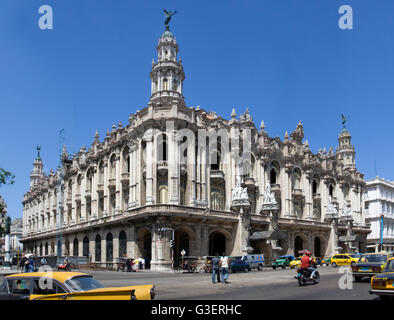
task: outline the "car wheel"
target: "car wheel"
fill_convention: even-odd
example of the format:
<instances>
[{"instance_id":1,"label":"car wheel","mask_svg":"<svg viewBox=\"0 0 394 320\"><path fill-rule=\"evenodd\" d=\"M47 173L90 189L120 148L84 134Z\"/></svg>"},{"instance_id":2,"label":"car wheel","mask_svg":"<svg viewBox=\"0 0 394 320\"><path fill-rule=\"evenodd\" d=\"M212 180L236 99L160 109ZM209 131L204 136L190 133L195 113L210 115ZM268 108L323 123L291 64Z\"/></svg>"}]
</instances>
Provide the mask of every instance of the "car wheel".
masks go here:
<instances>
[{"instance_id":1,"label":"car wheel","mask_svg":"<svg viewBox=\"0 0 394 320\"><path fill-rule=\"evenodd\" d=\"M333 266L334 268L338 266L337 265L334 261L332 264L332 268Z\"/></svg>"},{"instance_id":2,"label":"car wheel","mask_svg":"<svg viewBox=\"0 0 394 320\"><path fill-rule=\"evenodd\" d=\"M244 272L248 272L250 270L246 267L244 270Z\"/></svg>"},{"instance_id":3,"label":"car wheel","mask_svg":"<svg viewBox=\"0 0 394 320\"><path fill-rule=\"evenodd\" d=\"M276 268L276 266L271 267L275 270Z\"/></svg>"},{"instance_id":4,"label":"car wheel","mask_svg":"<svg viewBox=\"0 0 394 320\"><path fill-rule=\"evenodd\" d=\"M263 267L260 263L258 266L258 270L260 271L264 268Z\"/></svg>"},{"instance_id":5,"label":"car wheel","mask_svg":"<svg viewBox=\"0 0 394 320\"><path fill-rule=\"evenodd\" d=\"M356 282L360 282L362 278L362 276L355 276L354 278Z\"/></svg>"},{"instance_id":6,"label":"car wheel","mask_svg":"<svg viewBox=\"0 0 394 320\"><path fill-rule=\"evenodd\" d=\"M282 269L285 269L287 267L284 265L282 265Z\"/></svg>"}]
</instances>

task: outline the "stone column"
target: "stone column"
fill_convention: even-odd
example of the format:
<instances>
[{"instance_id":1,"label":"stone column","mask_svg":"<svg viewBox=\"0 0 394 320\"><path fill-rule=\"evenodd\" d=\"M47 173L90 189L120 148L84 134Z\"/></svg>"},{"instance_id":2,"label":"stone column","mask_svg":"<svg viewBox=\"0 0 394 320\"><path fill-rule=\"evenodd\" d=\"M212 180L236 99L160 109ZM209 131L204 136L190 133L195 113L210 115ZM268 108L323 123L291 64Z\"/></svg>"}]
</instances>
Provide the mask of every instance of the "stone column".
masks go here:
<instances>
[{"instance_id":1,"label":"stone column","mask_svg":"<svg viewBox=\"0 0 394 320\"><path fill-rule=\"evenodd\" d=\"M120 163L120 154L118 149L116 152L115 172L116 185L115 189L115 193L116 203L114 212L111 214L116 214L120 212L121 204L120 206L121 200L121 192L122 188L121 181L120 175L121 176L120 172L121 168Z\"/></svg>"},{"instance_id":2,"label":"stone column","mask_svg":"<svg viewBox=\"0 0 394 320\"><path fill-rule=\"evenodd\" d=\"M153 183L153 160L154 160L152 156L153 150L153 135L151 132L149 135L145 135L144 140L145 138L146 144L146 150L147 154L146 159L146 205L150 205L154 204L153 193L153 188L154 184Z\"/></svg>"},{"instance_id":3,"label":"stone column","mask_svg":"<svg viewBox=\"0 0 394 320\"><path fill-rule=\"evenodd\" d=\"M179 204L179 195L180 165L179 161L178 140L176 137L176 132L172 123L172 127L170 124L170 128L167 128L168 136L168 181L169 199L169 203L175 205Z\"/></svg>"},{"instance_id":4,"label":"stone column","mask_svg":"<svg viewBox=\"0 0 394 320\"><path fill-rule=\"evenodd\" d=\"M98 198L99 198L97 190L98 180L98 170L97 165L93 170L93 175L91 189L91 218L97 218L98 216L99 208L98 210L99 202Z\"/></svg>"},{"instance_id":5,"label":"stone column","mask_svg":"<svg viewBox=\"0 0 394 320\"><path fill-rule=\"evenodd\" d=\"M196 157L196 148L195 139L193 135L193 140L189 142L188 140L187 156L188 154L187 161L187 182L189 187L190 193L189 192L190 195L189 206L195 206L197 198L196 189L196 183L197 178L196 173L198 165L197 166Z\"/></svg>"}]
</instances>

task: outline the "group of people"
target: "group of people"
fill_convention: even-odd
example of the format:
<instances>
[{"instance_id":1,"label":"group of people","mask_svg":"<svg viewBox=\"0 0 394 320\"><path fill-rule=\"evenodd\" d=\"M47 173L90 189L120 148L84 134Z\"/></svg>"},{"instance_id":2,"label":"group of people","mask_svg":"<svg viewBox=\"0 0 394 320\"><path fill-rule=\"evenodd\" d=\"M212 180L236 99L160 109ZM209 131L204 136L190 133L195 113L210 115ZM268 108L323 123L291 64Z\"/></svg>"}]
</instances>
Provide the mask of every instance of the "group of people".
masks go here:
<instances>
[{"instance_id":1,"label":"group of people","mask_svg":"<svg viewBox=\"0 0 394 320\"><path fill-rule=\"evenodd\" d=\"M125 260L126 267L128 272L134 272L143 271L141 270L145 269L145 259L142 257L138 257L140 258L132 259L133 258Z\"/></svg>"},{"instance_id":2,"label":"group of people","mask_svg":"<svg viewBox=\"0 0 394 320\"><path fill-rule=\"evenodd\" d=\"M228 283L227 279L228 279L229 275L229 271L230 261L228 257L223 254L220 258L218 252L217 254L216 252L215 257L213 257L211 261L212 271L212 283L216 283L215 278L217 278L217 282Z\"/></svg>"},{"instance_id":3,"label":"group of people","mask_svg":"<svg viewBox=\"0 0 394 320\"><path fill-rule=\"evenodd\" d=\"M20 271L25 273L30 272L35 272L37 268L36 269L36 264L35 257L32 255L28 256L24 256L19 263L18 268L19 266Z\"/></svg>"}]
</instances>

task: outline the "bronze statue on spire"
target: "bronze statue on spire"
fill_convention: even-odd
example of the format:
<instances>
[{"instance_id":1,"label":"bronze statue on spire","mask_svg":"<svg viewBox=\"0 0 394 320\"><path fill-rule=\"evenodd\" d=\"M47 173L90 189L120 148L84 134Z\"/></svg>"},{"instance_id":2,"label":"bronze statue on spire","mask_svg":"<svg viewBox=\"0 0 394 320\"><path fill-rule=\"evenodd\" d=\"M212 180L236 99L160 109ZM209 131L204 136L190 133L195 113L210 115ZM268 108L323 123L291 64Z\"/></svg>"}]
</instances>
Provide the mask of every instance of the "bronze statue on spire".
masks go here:
<instances>
[{"instance_id":1,"label":"bronze statue on spire","mask_svg":"<svg viewBox=\"0 0 394 320\"><path fill-rule=\"evenodd\" d=\"M164 9L163 9L165 16L166 14L166 19L164 23L167 31L171 30L169 28L169 23L171 19L172 16L177 13L176 9L175 11L168 11Z\"/></svg>"}]
</instances>

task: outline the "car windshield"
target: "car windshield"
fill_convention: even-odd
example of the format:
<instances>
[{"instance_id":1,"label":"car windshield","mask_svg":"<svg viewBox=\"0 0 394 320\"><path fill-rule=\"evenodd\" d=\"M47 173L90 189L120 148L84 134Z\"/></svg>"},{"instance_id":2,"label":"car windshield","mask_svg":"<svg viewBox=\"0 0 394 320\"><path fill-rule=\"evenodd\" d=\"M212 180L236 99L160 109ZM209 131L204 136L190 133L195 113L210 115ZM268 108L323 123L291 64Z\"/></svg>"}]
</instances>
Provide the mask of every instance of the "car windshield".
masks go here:
<instances>
[{"instance_id":1,"label":"car windshield","mask_svg":"<svg viewBox=\"0 0 394 320\"><path fill-rule=\"evenodd\" d=\"M370 255L366 254L368 255L364 255L360 258L360 262L385 262L387 260L387 256L382 254Z\"/></svg>"},{"instance_id":2,"label":"car windshield","mask_svg":"<svg viewBox=\"0 0 394 320\"><path fill-rule=\"evenodd\" d=\"M65 283L69 286L75 291L86 291L104 287L103 285L98 282L90 276L78 276L80 277L75 277L66 281Z\"/></svg>"}]
</instances>

